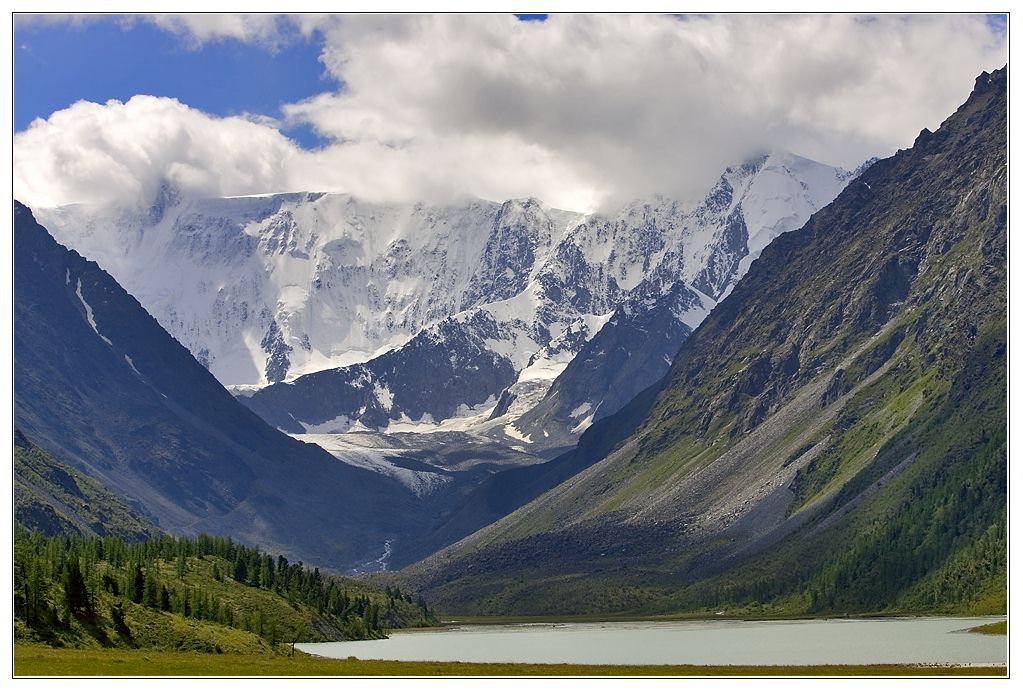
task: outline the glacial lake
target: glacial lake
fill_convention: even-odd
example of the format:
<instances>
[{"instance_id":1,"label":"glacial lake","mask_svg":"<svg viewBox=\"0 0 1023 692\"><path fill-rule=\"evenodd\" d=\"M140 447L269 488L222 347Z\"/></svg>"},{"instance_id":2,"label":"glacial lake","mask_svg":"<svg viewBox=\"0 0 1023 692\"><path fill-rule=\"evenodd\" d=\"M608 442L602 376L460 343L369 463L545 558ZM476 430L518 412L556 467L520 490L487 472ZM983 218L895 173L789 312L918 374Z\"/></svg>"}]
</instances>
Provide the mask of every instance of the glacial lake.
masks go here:
<instances>
[{"instance_id":1,"label":"glacial lake","mask_svg":"<svg viewBox=\"0 0 1023 692\"><path fill-rule=\"evenodd\" d=\"M863 664L887 663L980 665L987 664L1006 665L1008 637L965 632L968 628L1006 618L909 618L754 621L721 620L705 621L516 624L512 625L450 625L446 628L421 631L393 632L386 640L297 644L299 650L322 657L414 661L512 662L519 663L764 665Z\"/></svg>"}]
</instances>

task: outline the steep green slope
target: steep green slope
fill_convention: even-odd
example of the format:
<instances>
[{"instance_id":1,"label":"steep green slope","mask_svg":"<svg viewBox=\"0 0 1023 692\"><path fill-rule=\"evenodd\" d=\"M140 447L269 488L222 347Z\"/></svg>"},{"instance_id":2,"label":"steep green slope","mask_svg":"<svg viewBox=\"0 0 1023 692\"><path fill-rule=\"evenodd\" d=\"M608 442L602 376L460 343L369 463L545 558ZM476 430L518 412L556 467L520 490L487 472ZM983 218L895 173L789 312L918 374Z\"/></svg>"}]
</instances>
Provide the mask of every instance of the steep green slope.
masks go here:
<instances>
[{"instance_id":1,"label":"steep green slope","mask_svg":"<svg viewBox=\"0 0 1023 692\"><path fill-rule=\"evenodd\" d=\"M380 638L390 628L436 624L436 620L423 601L390 589L383 591L354 580L328 575L225 539L200 535L196 540L165 536L140 542L125 542L116 537L47 537L16 525L14 545L14 609L15 640L44 642L57 646L90 647L94 646L215 652L270 653L284 642Z\"/></svg>"},{"instance_id":2,"label":"steep green slope","mask_svg":"<svg viewBox=\"0 0 1023 692\"><path fill-rule=\"evenodd\" d=\"M126 539L140 539L157 535L161 532L149 519L101 486L98 482L57 461L43 450L33 444L16 428L14 432L13 485L14 519L25 527L37 530L47 535L69 534L106 536L113 535Z\"/></svg>"},{"instance_id":3,"label":"steep green slope","mask_svg":"<svg viewBox=\"0 0 1023 692\"><path fill-rule=\"evenodd\" d=\"M769 602L786 611L997 610L1004 607L1006 481L1006 69L979 77L971 98L934 133L923 131L912 148L875 164L799 231L776 238L733 291L685 343L652 403L593 427L592 440L622 440L609 452L599 444L581 445L571 466L585 469L511 515L406 571L406 578L452 612L594 612L683 609Z\"/></svg>"}]
</instances>

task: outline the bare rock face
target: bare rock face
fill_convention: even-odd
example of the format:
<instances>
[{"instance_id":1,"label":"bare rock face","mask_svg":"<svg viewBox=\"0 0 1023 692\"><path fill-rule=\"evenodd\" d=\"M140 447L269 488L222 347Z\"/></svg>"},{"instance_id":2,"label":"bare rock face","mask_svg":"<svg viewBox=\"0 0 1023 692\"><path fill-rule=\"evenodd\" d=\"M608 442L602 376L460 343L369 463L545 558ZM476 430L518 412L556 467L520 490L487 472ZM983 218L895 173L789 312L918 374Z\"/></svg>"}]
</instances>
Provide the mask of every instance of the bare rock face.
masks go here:
<instances>
[{"instance_id":1,"label":"bare rock face","mask_svg":"<svg viewBox=\"0 0 1023 692\"><path fill-rule=\"evenodd\" d=\"M265 378L271 383L282 381L286 376L291 363L288 354L292 351L292 347L284 342L281 331L276 321L271 321L270 326L260 345L268 354L265 371Z\"/></svg>"}]
</instances>

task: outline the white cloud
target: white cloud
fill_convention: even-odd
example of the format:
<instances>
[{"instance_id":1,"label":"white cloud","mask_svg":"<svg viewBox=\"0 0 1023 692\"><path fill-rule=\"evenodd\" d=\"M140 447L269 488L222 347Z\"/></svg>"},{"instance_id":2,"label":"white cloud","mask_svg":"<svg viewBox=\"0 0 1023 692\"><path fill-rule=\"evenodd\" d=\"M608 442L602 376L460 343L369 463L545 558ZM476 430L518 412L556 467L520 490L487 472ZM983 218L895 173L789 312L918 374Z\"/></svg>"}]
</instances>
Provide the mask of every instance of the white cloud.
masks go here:
<instances>
[{"instance_id":1,"label":"white cloud","mask_svg":"<svg viewBox=\"0 0 1023 692\"><path fill-rule=\"evenodd\" d=\"M323 39L322 63L345 87L284 108L288 124L309 123L335 143L314 152L301 151L275 131L273 119L256 122L209 117L171 101L150 98L146 109L130 104L77 105L15 137L15 176L22 194L51 203L147 191L161 176L189 180L189 188L207 193L238 194L280 189L342 190L377 199L442 199L467 194L496 199L532 195L558 206L582 208L606 198L662 193L683 195L704 190L726 164L759 148L787 148L820 161L852 167L867 157L909 146L922 126L933 129L966 98L979 71L1001 67L1007 60L1006 40L977 15L794 16L728 15L678 19L661 15L557 15L542 23L524 23L503 15L358 16L281 18L202 15L155 20L196 42L228 37L270 45L292 32ZM110 170L113 184L100 181L92 173ZM120 127L141 120L153 120L154 126ZM96 134L95 125L124 132Z\"/></svg>"},{"instance_id":2,"label":"white cloud","mask_svg":"<svg viewBox=\"0 0 1023 692\"><path fill-rule=\"evenodd\" d=\"M239 117L215 118L168 98L137 96L124 103L110 100L104 105L81 101L52 115L48 120L35 120L27 130L14 136L14 195L29 205L47 206L80 202L142 202L151 198L165 179L191 195L233 195L278 188L286 183L286 170L299 153L297 146L274 129Z\"/></svg>"},{"instance_id":3,"label":"white cloud","mask_svg":"<svg viewBox=\"0 0 1023 692\"><path fill-rule=\"evenodd\" d=\"M148 16L147 20L168 31L188 37L200 45L211 40L230 38L246 42L272 44L278 41L280 33L278 17L274 15L216 14L190 14L178 15L163 14Z\"/></svg>"},{"instance_id":4,"label":"white cloud","mask_svg":"<svg viewBox=\"0 0 1023 692\"><path fill-rule=\"evenodd\" d=\"M141 18L156 25L165 30L185 38L191 46L197 48L208 42L229 39L258 44L274 49L297 36L310 37L316 29L336 21L329 15L306 14L300 15L195 13L191 14L163 14L147 15Z\"/></svg>"}]
</instances>

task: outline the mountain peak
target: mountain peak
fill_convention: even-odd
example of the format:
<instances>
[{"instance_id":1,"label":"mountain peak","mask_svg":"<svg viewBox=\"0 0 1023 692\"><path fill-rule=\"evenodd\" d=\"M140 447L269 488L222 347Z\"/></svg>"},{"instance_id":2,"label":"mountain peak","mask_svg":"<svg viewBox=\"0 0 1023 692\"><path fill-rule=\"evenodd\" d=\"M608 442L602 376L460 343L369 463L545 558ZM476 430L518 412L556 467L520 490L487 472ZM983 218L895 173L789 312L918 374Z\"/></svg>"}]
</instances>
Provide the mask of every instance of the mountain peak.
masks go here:
<instances>
[{"instance_id":1,"label":"mountain peak","mask_svg":"<svg viewBox=\"0 0 1023 692\"><path fill-rule=\"evenodd\" d=\"M973 92L975 94L982 94L992 89L1004 88L1007 81L1007 64L1003 67L992 72L982 71L975 81Z\"/></svg>"},{"instance_id":2,"label":"mountain peak","mask_svg":"<svg viewBox=\"0 0 1023 692\"><path fill-rule=\"evenodd\" d=\"M15 425L27 438L69 465L90 475L119 496L141 501L167 531L225 533L327 566L345 568L379 554L380 535L407 498L406 492L370 473L341 464L322 449L301 443L270 427L236 400L109 275L95 263L57 243L24 205L14 202L14 245ZM310 514L333 525L327 543L305 531Z\"/></svg>"}]
</instances>

